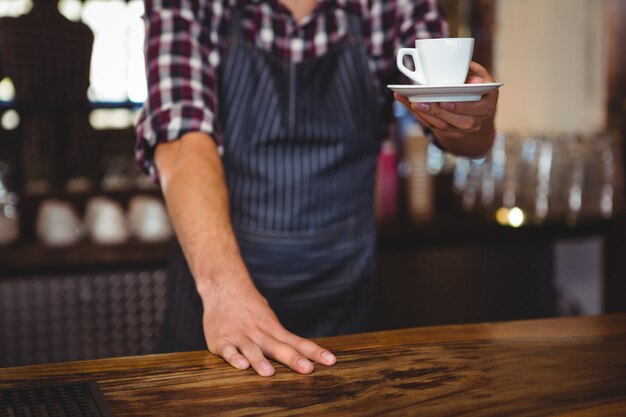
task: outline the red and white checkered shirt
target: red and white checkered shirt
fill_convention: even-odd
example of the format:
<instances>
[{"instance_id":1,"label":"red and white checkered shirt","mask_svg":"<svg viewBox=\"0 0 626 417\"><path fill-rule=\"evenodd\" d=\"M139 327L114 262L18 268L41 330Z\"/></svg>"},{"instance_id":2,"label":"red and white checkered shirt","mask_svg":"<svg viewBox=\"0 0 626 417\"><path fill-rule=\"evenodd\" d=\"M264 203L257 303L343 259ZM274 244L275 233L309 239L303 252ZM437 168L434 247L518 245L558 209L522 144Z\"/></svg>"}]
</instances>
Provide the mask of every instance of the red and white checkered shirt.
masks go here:
<instances>
[{"instance_id":1,"label":"red and white checkered shirt","mask_svg":"<svg viewBox=\"0 0 626 417\"><path fill-rule=\"evenodd\" d=\"M346 37L348 30L348 13L356 14L362 18L371 71L378 86L398 82L401 77L395 66L395 52L399 47L412 45L416 38L447 37L448 28L442 9L437 0L320 0L312 13L299 23L295 22L290 12L277 0L146 0L146 61L148 88L148 97L137 125L136 156L143 169L156 180L158 176L153 160L154 149L158 143L174 140L191 131L202 131L221 141L221 134L217 120L217 70L223 50L223 40L229 30L230 7L240 7L244 38L262 50L267 51L286 61L297 62L321 56ZM387 93L381 100L387 108L391 109L392 95Z\"/></svg>"}]
</instances>

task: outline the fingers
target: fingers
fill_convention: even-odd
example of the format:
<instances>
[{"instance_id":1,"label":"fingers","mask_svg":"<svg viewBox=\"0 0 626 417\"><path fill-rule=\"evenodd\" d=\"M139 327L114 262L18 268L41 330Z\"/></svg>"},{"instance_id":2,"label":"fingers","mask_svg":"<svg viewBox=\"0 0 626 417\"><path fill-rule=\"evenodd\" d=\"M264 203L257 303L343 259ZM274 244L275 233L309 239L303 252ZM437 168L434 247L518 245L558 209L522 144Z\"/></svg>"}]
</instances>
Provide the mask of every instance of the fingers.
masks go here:
<instances>
[{"instance_id":1,"label":"fingers","mask_svg":"<svg viewBox=\"0 0 626 417\"><path fill-rule=\"evenodd\" d=\"M421 103L411 103L408 98L397 93L394 93L394 98L404 105L404 107L412 113L414 117L420 121L424 126L432 130L437 129L445 129L449 127L448 124L434 116L430 116L421 111L418 110Z\"/></svg>"},{"instance_id":2,"label":"fingers","mask_svg":"<svg viewBox=\"0 0 626 417\"><path fill-rule=\"evenodd\" d=\"M474 127L485 119L493 116L496 108L495 100L482 98L480 101L472 102L453 102L431 103L410 103L407 98L396 93L395 98L405 106L417 118L421 121L425 120L431 125L443 130L447 125L464 130L472 130Z\"/></svg>"},{"instance_id":3,"label":"fingers","mask_svg":"<svg viewBox=\"0 0 626 417\"><path fill-rule=\"evenodd\" d=\"M467 133L476 132L480 130L481 122L489 116L471 116L454 113L444 109L444 104L452 104L450 103L412 103L409 108L415 117L427 127L433 130L461 130ZM445 107L452 108L450 105Z\"/></svg>"},{"instance_id":4,"label":"fingers","mask_svg":"<svg viewBox=\"0 0 626 417\"><path fill-rule=\"evenodd\" d=\"M284 341L295 348L298 352L311 360L324 365L331 366L336 363L336 358L332 353L313 342L288 332L284 336Z\"/></svg>"},{"instance_id":5,"label":"fingers","mask_svg":"<svg viewBox=\"0 0 626 417\"><path fill-rule=\"evenodd\" d=\"M270 363L265 357L260 347L249 338L245 338L240 343L236 344L226 340L218 341L215 345L208 348L211 352L221 357L234 368L242 370L247 369L251 366L259 376L271 376L276 372Z\"/></svg>"},{"instance_id":6,"label":"fingers","mask_svg":"<svg viewBox=\"0 0 626 417\"><path fill-rule=\"evenodd\" d=\"M468 84L479 84L488 82L483 78L479 76L473 75L468 75L468 76L465 83Z\"/></svg>"},{"instance_id":7,"label":"fingers","mask_svg":"<svg viewBox=\"0 0 626 417\"><path fill-rule=\"evenodd\" d=\"M497 92L492 92L482 97L481 100L473 102L447 102L439 103L439 106L446 111L453 112L454 114L484 118L493 116L495 114L497 98Z\"/></svg>"},{"instance_id":8,"label":"fingers","mask_svg":"<svg viewBox=\"0 0 626 417\"><path fill-rule=\"evenodd\" d=\"M314 364L297 351L291 346L270 336L264 336L260 344L265 354L295 371L304 374L308 374L314 371Z\"/></svg>"},{"instance_id":9,"label":"fingers","mask_svg":"<svg viewBox=\"0 0 626 417\"><path fill-rule=\"evenodd\" d=\"M258 341L265 355L274 359L295 371L303 374L307 374L314 371L314 365L311 361L330 366L336 364L336 359L334 355L327 350L322 348L312 341L302 338L287 331L283 330L272 335L261 335Z\"/></svg>"},{"instance_id":10,"label":"fingers","mask_svg":"<svg viewBox=\"0 0 626 417\"><path fill-rule=\"evenodd\" d=\"M258 375L263 376L271 376L275 374L275 370L268 360L265 357L259 345L250 339L246 339L241 343L240 350L250 363L253 368Z\"/></svg>"},{"instance_id":11,"label":"fingers","mask_svg":"<svg viewBox=\"0 0 626 417\"><path fill-rule=\"evenodd\" d=\"M470 64L469 71L469 76L476 76L481 78L485 81L482 82L493 82L495 81L491 75L489 73L486 68L476 62L472 61Z\"/></svg>"},{"instance_id":12,"label":"fingers","mask_svg":"<svg viewBox=\"0 0 626 417\"><path fill-rule=\"evenodd\" d=\"M221 302L216 302L212 299L205 302L205 310L203 319L205 336L208 348L212 353L222 357L230 365L238 369L247 369L251 367L259 376L272 376L276 372L269 359L276 360L292 370L302 374L308 374L314 371L314 361L326 365L333 365L336 360L334 356L314 343L290 333L282 326L264 298L255 292L245 297L231 298Z\"/></svg>"},{"instance_id":13,"label":"fingers","mask_svg":"<svg viewBox=\"0 0 626 417\"><path fill-rule=\"evenodd\" d=\"M417 110L413 111L413 115L426 127L432 130L447 130L453 128L448 123L440 118L441 110L437 111L436 109L433 109L433 115L428 114Z\"/></svg>"},{"instance_id":14,"label":"fingers","mask_svg":"<svg viewBox=\"0 0 626 417\"><path fill-rule=\"evenodd\" d=\"M406 108L410 111L411 110L410 105L411 104L408 98L405 96L398 93L394 93L394 99L403 104L405 108Z\"/></svg>"},{"instance_id":15,"label":"fingers","mask_svg":"<svg viewBox=\"0 0 626 417\"><path fill-rule=\"evenodd\" d=\"M228 363L235 368L243 370L252 366L255 372L261 376L271 376L276 372L267 358L271 358L297 372L303 374L308 374L314 371L314 365L311 361L330 366L336 364L336 359L334 355L311 341L297 336L284 330L280 340L270 335L264 334L257 335L253 338L246 338L236 344L226 340L219 341L210 351L220 356Z\"/></svg>"},{"instance_id":16,"label":"fingers","mask_svg":"<svg viewBox=\"0 0 626 417\"><path fill-rule=\"evenodd\" d=\"M226 340L223 340L218 344L212 353L216 354L220 356L228 363L235 368L243 370L250 368L250 363L239 351L233 344Z\"/></svg>"},{"instance_id":17,"label":"fingers","mask_svg":"<svg viewBox=\"0 0 626 417\"><path fill-rule=\"evenodd\" d=\"M468 132L473 132L479 130L481 123L488 115L465 115L446 110L445 107L449 109L455 108L448 103L413 103L412 109L419 114L433 126L438 129L443 129L450 127Z\"/></svg>"}]
</instances>

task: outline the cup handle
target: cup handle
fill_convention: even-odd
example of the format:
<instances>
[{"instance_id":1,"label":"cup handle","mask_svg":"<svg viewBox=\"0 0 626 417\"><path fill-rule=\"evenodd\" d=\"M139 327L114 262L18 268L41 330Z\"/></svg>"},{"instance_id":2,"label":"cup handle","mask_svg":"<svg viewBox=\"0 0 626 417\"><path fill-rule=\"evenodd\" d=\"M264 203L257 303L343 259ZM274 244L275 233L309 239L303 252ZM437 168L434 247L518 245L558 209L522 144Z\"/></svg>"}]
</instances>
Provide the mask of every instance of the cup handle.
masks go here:
<instances>
[{"instance_id":1,"label":"cup handle","mask_svg":"<svg viewBox=\"0 0 626 417\"><path fill-rule=\"evenodd\" d=\"M423 74L421 70L421 64L416 48L400 48L397 54L397 66L400 71L412 80L419 84L426 84ZM408 68L404 65L404 56L410 55L413 59L415 70L413 71Z\"/></svg>"}]
</instances>

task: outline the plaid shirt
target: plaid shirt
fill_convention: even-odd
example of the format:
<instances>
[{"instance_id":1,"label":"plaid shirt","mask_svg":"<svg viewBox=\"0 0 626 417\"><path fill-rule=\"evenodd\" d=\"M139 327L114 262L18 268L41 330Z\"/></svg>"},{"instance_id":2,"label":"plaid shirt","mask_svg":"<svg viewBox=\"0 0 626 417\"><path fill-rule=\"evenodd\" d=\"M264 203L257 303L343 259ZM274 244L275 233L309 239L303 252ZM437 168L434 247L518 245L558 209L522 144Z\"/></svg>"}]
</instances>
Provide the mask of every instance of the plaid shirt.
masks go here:
<instances>
[{"instance_id":1,"label":"plaid shirt","mask_svg":"<svg viewBox=\"0 0 626 417\"><path fill-rule=\"evenodd\" d=\"M416 38L444 37L448 35L448 27L441 7L436 0L319 0L313 12L297 25L289 11L277 0L146 0L146 63L149 94L137 126L136 156L143 169L155 180L158 176L153 160L154 149L158 143L176 140L189 131L203 131L221 142L221 133L217 117L217 69L223 49L223 40L229 33L229 8L241 7L244 37L258 48L267 51L284 60L296 63L323 55L346 37L348 28L347 13L354 13L362 17L370 68L381 93L381 100L387 110L391 109L392 95L379 87L399 81L400 75L395 66L395 52L399 47L412 45Z\"/></svg>"}]
</instances>

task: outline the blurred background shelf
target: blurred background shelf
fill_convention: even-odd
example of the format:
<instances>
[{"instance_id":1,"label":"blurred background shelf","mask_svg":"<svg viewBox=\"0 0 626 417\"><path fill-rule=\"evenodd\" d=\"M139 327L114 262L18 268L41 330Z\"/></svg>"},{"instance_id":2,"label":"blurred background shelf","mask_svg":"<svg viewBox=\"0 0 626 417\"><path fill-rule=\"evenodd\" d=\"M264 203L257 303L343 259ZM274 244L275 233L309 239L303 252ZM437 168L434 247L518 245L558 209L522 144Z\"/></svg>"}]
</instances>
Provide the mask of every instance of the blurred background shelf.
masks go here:
<instances>
[{"instance_id":1,"label":"blurred background shelf","mask_svg":"<svg viewBox=\"0 0 626 417\"><path fill-rule=\"evenodd\" d=\"M20 214L20 229L22 241L32 241L36 240L36 221L38 212L43 202L51 200L57 200L71 205L81 217L84 216L86 206L91 199L96 198L105 198L113 201L119 204L123 209L127 209L130 201L135 197L142 196L146 196L161 199L162 195L161 190L157 189L114 191L107 191L98 189L82 192L61 192L61 191L36 194L28 194L24 193L18 196L19 201L18 205Z\"/></svg>"},{"instance_id":2,"label":"blurred background shelf","mask_svg":"<svg viewBox=\"0 0 626 417\"><path fill-rule=\"evenodd\" d=\"M80 271L96 271L108 269L141 268L161 268L166 266L171 244L169 242L155 243L144 243L133 240L123 244L106 246L84 241L76 245L59 248L53 248L37 242L22 242L0 248L0 277L7 276L39 274L72 273Z\"/></svg>"},{"instance_id":3,"label":"blurred background shelf","mask_svg":"<svg viewBox=\"0 0 626 417\"><path fill-rule=\"evenodd\" d=\"M394 222L382 224L379 228L379 250L388 251L406 248L411 248L443 246L477 245L498 243L510 245L540 241L544 242L567 239L579 239L606 234L618 228L623 228L626 223L624 216L605 220L587 220L571 225L560 223L548 223L540 225L533 225L529 224L518 228L500 225L477 216L465 215L451 217L441 217L426 223Z\"/></svg>"},{"instance_id":4,"label":"blurred background shelf","mask_svg":"<svg viewBox=\"0 0 626 417\"><path fill-rule=\"evenodd\" d=\"M378 247L380 252L389 252L441 247L494 245L493 244L513 245L530 244L537 242L547 243L559 239L575 239L619 233L626 229L626 218L619 217L608 220L587 221L573 225L558 224L528 225L518 228L502 226L468 214L452 217L441 217L426 223L411 223L407 221L389 222L379 225ZM77 272L75 271L140 267L166 267L171 247L171 242L147 243L134 240L118 245L100 245L85 239L78 244L59 248L50 247L36 241L25 241L0 247L0 277L42 273L48 274Z\"/></svg>"}]
</instances>

